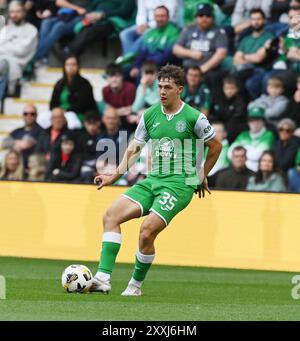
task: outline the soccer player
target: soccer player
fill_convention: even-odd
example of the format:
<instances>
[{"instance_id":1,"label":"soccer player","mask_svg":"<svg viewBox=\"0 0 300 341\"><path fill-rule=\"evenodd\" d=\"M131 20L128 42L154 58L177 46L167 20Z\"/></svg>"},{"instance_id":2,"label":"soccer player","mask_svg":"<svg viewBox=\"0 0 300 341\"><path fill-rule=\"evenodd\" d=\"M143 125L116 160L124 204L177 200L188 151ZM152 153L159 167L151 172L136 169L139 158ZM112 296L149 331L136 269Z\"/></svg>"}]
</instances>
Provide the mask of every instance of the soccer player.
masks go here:
<instances>
[{"instance_id":1,"label":"soccer player","mask_svg":"<svg viewBox=\"0 0 300 341\"><path fill-rule=\"evenodd\" d=\"M206 191L210 193L206 177L216 162L222 147L215 137L215 132L205 115L183 102L180 97L184 84L184 71L179 67L172 65L167 65L162 68L158 75L160 96L161 103L156 104L145 110L136 130L134 140L129 144L124 157L114 175L101 174L95 177L95 182L99 189L112 184L120 178L131 166L138 157L141 149L150 139L152 143L152 168L150 174L143 180L130 188L111 205L104 215L103 220L104 230L101 257L98 270L93 280L92 291L107 293L111 290L111 276L115 261L121 245L121 233L120 224L135 218L146 216L140 228L139 242L134 269L131 279L122 296L142 296L141 287L155 256L154 241L159 233L164 230L174 217L189 204L195 191L200 197L204 197ZM208 152L204 166L202 179L199 180L199 172L196 168L197 154L197 142L200 139L204 140L204 144L208 146ZM187 167L191 163L193 167Z\"/></svg>"}]
</instances>

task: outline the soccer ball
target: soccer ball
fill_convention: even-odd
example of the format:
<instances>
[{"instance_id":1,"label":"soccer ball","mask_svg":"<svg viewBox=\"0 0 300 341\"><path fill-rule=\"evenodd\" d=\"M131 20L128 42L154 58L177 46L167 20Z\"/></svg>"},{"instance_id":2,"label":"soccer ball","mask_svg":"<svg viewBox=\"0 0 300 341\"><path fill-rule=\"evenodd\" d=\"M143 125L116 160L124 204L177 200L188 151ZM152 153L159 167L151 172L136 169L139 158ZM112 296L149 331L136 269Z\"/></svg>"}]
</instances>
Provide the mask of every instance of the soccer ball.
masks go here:
<instances>
[{"instance_id":1,"label":"soccer ball","mask_svg":"<svg viewBox=\"0 0 300 341\"><path fill-rule=\"evenodd\" d=\"M88 292L92 285L92 280L93 276L91 272L86 266L82 265L71 265L68 267L63 271L61 281L62 279L62 285L65 290L69 293L84 293Z\"/></svg>"}]
</instances>

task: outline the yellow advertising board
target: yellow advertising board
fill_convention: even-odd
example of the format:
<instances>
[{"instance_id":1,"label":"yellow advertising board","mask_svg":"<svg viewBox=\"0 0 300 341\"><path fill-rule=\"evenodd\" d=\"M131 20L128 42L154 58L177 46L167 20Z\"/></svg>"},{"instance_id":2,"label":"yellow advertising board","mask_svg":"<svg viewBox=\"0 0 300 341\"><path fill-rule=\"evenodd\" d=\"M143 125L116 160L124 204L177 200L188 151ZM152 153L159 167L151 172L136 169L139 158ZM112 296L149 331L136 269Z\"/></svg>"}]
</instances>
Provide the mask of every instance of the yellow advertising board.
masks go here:
<instances>
[{"instance_id":1,"label":"yellow advertising board","mask_svg":"<svg viewBox=\"0 0 300 341\"><path fill-rule=\"evenodd\" d=\"M238 268L295 271L300 271L300 195L288 194L258 193L223 191L212 191L211 195L202 200L195 196L191 204L173 220L166 230L161 233L156 242L156 264ZM98 192L93 185L72 185L45 183L5 182L0 182L0 256L11 256L56 259L83 260L98 261L101 244L102 232L102 215L109 206L125 189L121 187L107 187ZM122 226L123 242L118 258L119 262L133 263L137 247L139 227L143 218L127 222Z\"/></svg>"}]
</instances>

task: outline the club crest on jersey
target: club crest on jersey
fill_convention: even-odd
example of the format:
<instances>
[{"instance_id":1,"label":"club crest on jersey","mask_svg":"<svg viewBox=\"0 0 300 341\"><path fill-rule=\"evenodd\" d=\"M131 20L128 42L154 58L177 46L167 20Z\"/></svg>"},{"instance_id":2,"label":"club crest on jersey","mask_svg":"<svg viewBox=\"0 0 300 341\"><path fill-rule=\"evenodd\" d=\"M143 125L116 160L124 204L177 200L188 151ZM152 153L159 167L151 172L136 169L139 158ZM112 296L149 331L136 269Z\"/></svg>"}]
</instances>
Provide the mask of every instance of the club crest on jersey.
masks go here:
<instances>
[{"instance_id":1,"label":"club crest on jersey","mask_svg":"<svg viewBox=\"0 0 300 341\"><path fill-rule=\"evenodd\" d=\"M178 121L176 124L176 131L180 133L184 132L186 129L186 122L182 121Z\"/></svg>"}]
</instances>

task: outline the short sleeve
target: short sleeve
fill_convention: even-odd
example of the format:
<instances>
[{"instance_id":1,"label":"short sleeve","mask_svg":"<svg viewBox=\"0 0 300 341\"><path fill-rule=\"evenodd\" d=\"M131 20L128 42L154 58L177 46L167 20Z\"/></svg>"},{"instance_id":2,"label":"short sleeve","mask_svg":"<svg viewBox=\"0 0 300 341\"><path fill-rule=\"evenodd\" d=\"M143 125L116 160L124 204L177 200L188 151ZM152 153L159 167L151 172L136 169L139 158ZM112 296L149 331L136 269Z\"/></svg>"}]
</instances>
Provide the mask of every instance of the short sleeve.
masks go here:
<instances>
[{"instance_id":1,"label":"short sleeve","mask_svg":"<svg viewBox=\"0 0 300 341\"><path fill-rule=\"evenodd\" d=\"M139 144L142 145L146 144L150 138L145 124L144 115L143 115L136 129L134 136L134 141Z\"/></svg>"},{"instance_id":2,"label":"short sleeve","mask_svg":"<svg viewBox=\"0 0 300 341\"><path fill-rule=\"evenodd\" d=\"M187 27L183 29L178 38L176 42L176 44L177 44L183 47L186 47L188 42L188 29Z\"/></svg>"},{"instance_id":3,"label":"short sleeve","mask_svg":"<svg viewBox=\"0 0 300 341\"><path fill-rule=\"evenodd\" d=\"M214 129L209 122L205 115L201 113L195 125L194 130L195 135L199 138L204 140L205 143L214 137L215 137L215 133Z\"/></svg>"},{"instance_id":4,"label":"short sleeve","mask_svg":"<svg viewBox=\"0 0 300 341\"><path fill-rule=\"evenodd\" d=\"M217 49L222 48L228 48L228 41L226 33L224 29L222 28L221 28L216 36L215 44L215 48Z\"/></svg>"}]
</instances>

